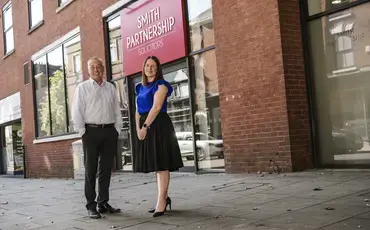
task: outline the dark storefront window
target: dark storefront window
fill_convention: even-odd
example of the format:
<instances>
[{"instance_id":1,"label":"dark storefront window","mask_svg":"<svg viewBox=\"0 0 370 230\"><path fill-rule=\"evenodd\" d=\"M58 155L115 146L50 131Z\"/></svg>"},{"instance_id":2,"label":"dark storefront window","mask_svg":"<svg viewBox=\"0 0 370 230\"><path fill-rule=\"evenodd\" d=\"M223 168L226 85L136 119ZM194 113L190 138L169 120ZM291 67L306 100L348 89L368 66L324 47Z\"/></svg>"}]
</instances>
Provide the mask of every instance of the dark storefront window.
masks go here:
<instances>
[{"instance_id":1,"label":"dark storefront window","mask_svg":"<svg viewBox=\"0 0 370 230\"><path fill-rule=\"evenodd\" d=\"M203 49L215 45L214 34L213 18L212 9L212 0L201 0L203 1L195 0L188 0L188 11L190 35L191 51L195 51Z\"/></svg>"},{"instance_id":2,"label":"dark storefront window","mask_svg":"<svg viewBox=\"0 0 370 230\"><path fill-rule=\"evenodd\" d=\"M349 9L308 22L310 61L312 66L311 71L314 81L314 85L317 122L319 160L322 165L351 165L360 164L364 165L370 163L370 147L369 143L370 125L370 41L370 3L365 3Z\"/></svg>"},{"instance_id":3,"label":"dark storefront window","mask_svg":"<svg viewBox=\"0 0 370 230\"><path fill-rule=\"evenodd\" d=\"M349 3L359 1L357 0L308 0L307 3L308 3L308 7L309 15L312 15L326 11L335 9L336 8L341 7Z\"/></svg>"},{"instance_id":4,"label":"dark storefront window","mask_svg":"<svg viewBox=\"0 0 370 230\"><path fill-rule=\"evenodd\" d=\"M70 111L71 102L75 88L82 80L81 67L80 58L81 54L80 37L78 36L71 40L57 47L40 58L34 61L33 66L35 85L35 94L37 114L37 137L54 136L73 132L73 127L71 119L69 115Z\"/></svg>"}]
</instances>

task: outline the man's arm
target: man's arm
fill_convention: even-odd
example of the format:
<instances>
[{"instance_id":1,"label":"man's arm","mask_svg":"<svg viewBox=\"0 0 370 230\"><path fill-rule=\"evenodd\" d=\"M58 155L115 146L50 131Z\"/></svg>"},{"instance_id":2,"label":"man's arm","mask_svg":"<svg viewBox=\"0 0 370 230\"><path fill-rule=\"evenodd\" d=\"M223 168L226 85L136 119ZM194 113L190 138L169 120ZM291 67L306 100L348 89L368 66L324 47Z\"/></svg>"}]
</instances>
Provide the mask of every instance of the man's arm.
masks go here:
<instances>
[{"instance_id":1,"label":"man's arm","mask_svg":"<svg viewBox=\"0 0 370 230\"><path fill-rule=\"evenodd\" d=\"M74 95L72 106L72 118L74 126L74 130L79 133L80 136L82 136L85 132L86 131L85 126L84 116L85 106L85 99L83 96L81 88L81 85L78 85L76 88Z\"/></svg>"}]
</instances>

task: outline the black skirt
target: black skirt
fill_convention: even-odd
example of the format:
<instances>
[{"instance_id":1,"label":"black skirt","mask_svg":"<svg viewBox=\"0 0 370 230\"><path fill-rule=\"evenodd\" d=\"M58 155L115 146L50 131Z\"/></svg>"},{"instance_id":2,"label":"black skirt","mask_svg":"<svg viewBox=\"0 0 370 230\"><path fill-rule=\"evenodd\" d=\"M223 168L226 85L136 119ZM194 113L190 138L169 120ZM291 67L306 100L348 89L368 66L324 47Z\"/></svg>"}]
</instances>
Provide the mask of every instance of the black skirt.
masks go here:
<instances>
[{"instance_id":1,"label":"black skirt","mask_svg":"<svg viewBox=\"0 0 370 230\"><path fill-rule=\"evenodd\" d=\"M136 154L133 154L133 171L138 172L147 173L159 171L176 171L183 166L181 154L173 124L168 114L163 112L160 112L147 130L147 134L144 140L139 140L136 136L137 144L137 150ZM148 114L143 114L140 118L140 128L144 123L148 115Z\"/></svg>"}]
</instances>

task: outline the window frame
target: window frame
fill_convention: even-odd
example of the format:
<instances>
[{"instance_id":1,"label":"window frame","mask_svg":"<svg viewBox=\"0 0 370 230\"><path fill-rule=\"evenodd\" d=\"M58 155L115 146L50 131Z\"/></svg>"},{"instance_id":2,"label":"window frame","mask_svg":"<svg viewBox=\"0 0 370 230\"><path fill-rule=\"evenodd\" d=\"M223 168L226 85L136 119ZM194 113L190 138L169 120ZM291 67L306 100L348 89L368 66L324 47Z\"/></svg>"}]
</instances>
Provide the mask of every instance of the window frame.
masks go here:
<instances>
[{"instance_id":1,"label":"window frame","mask_svg":"<svg viewBox=\"0 0 370 230\"><path fill-rule=\"evenodd\" d=\"M13 17L12 1L10 0L2 7L2 14L3 36L3 40L4 54L5 56L9 55L15 51L14 36L14 31L13 26L14 28ZM13 48L7 52L7 39L6 35L6 33L13 29L12 35L13 33ZM4 16L6 11L8 10L11 9L12 18L11 22L11 26L7 29L5 29L5 18Z\"/></svg>"},{"instance_id":2,"label":"window frame","mask_svg":"<svg viewBox=\"0 0 370 230\"><path fill-rule=\"evenodd\" d=\"M68 92L67 77L65 65L66 65L65 54L65 44L79 36L80 38L79 44L81 44L81 34L82 33L78 32L59 42L43 52L32 58L31 64L32 68L33 99L34 105L34 111L35 133L35 139L38 140L47 139L56 137L72 135L78 133L72 129L70 125L70 117L71 115L69 111L68 100ZM50 85L49 66L49 54L60 47L62 48L63 68L64 95L64 99L66 127L66 133L54 135L52 131L51 103L50 98ZM49 110L50 118L49 116L50 122L50 135L40 136L38 129L39 125L38 109L37 104L36 91L35 66L34 62L45 55L46 63L47 87L48 94ZM78 74L82 72L82 62L81 57L82 52L78 55L80 55L81 66L81 70ZM73 59L78 54L74 54L72 58ZM73 69L74 71L74 61L72 61Z\"/></svg>"},{"instance_id":3,"label":"window frame","mask_svg":"<svg viewBox=\"0 0 370 230\"><path fill-rule=\"evenodd\" d=\"M32 24L32 2L36 0L28 0L28 16L29 26L29 30L31 31L42 25L44 20L43 19L43 4L42 0L40 0L41 2L41 20L40 20L36 23L33 25Z\"/></svg>"}]
</instances>

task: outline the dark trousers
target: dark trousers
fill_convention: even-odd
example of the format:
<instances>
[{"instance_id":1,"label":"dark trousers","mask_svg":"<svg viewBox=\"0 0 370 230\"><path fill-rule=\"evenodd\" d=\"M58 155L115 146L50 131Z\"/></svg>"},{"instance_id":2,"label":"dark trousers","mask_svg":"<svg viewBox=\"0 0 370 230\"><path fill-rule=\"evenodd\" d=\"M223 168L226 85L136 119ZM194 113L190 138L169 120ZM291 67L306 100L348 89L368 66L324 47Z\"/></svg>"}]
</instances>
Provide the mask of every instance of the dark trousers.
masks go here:
<instances>
[{"instance_id":1,"label":"dark trousers","mask_svg":"<svg viewBox=\"0 0 370 230\"><path fill-rule=\"evenodd\" d=\"M85 195L87 202L86 208L89 209L96 207L97 204L104 203L109 201L109 191L111 176L111 172L113 164L114 158L117 154L117 145L118 133L114 127L97 128L87 127L85 133L82 138L84 153L85 175ZM98 179L98 195L97 202L95 201L96 197L96 178L98 165L99 166Z\"/></svg>"}]
</instances>

